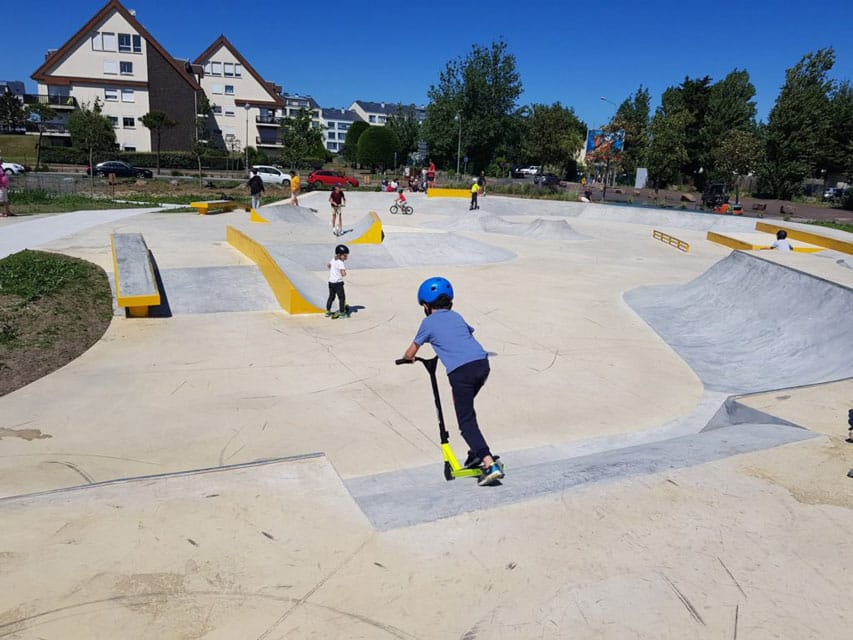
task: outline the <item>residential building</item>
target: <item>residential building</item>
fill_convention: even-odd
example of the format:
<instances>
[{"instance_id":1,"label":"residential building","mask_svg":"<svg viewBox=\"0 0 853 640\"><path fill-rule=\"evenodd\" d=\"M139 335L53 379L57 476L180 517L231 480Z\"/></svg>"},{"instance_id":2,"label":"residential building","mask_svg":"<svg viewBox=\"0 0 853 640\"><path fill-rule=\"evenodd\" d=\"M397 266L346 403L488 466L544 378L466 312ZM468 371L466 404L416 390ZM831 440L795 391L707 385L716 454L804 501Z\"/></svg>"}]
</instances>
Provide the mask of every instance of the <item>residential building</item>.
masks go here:
<instances>
[{"instance_id":1,"label":"residential building","mask_svg":"<svg viewBox=\"0 0 853 640\"><path fill-rule=\"evenodd\" d=\"M251 65L224 35L220 35L195 61L204 71L201 83L213 110L212 142L231 151L243 151L248 145L268 152L281 148L278 135L280 122L286 106L280 87L263 79Z\"/></svg>"},{"instance_id":2,"label":"residential building","mask_svg":"<svg viewBox=\"0 0 853 640\"><path fill-rule=\"evenodd\" d=\"M402 111L404 114L410 109L414 110L415 117L419 122L423 122L426 117L426 111L424 107L420 107L413 105L404 105L400 103L373 102L357 100L350 105L349 110L355 111L361 119L372 125L385 126L388 117L396 115Z\"/></svg>"},{"instance_id":3,"label":"residential building","mask_svg":"<svg viewBox=\"0 0 853 640\"><path fill-rule=\"evenodd\" d=\"M327 150L334 153L339 153L343 148L347 133L351 125L357 121L361 121L361 119L355 111L339 109L321 109L320 114L319 123L323 131L324 141L324 145Z\"/></svg>"},{"instance_id":4,"label":"residential building","mask_svg":"<svg viewBox=\"0 0 853 640\"><path fill-rule=\"evenodd\" d=\"M25 92L25 87L23 81L12 81L0 80L0 94L11 93L22 100Z\"/></svg>"},{"instance_id":5,"label":"residential building","mask_svg":"<svg viewBox=\"0 0 853 640\"><path fill-rule=\"evenodd\" d=\"M300 110L304 109L310 112L312 120L315 124L319 123L321 116L321 108L317 102L309 95L305 95L285 93L281 95L285 101L286 105L282 115L286 117L293 117L297 115Z\"/></svg>"}]
</instances>

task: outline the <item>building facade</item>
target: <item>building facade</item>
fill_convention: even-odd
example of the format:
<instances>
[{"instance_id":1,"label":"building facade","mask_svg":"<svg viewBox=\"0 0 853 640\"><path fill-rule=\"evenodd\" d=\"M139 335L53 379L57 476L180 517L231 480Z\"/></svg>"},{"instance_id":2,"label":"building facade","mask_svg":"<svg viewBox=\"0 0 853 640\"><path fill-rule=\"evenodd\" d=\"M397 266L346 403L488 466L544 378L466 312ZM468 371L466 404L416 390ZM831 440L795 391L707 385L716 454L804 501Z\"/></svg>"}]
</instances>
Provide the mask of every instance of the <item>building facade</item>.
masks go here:
<instances>
[{"instance_id":1,"label":"building facade","mask_svg":"<svg viewBox=\"0 0 853 640\"><path fill-rule=\"evenodd\" d=\"M355 111L339 109L321 109L319 120L323 133L324 146L328 152L339 153L343 148L347 133L351 125L357 121L361 121L361 119Z\"/></svg>"},{"instance_id":2,"label":"building facade","mask_svg":"<svg viewBox=\"0 0 853 640\"><path fill-rule=\"evenodd\" d=\"M161 149L166 150L189 150L193 145L195 134L196 105L201 89L188 63L176 60L150 35L131 12L115 0L111 0L59 49L49 51L44 62L31 76L38 84L38 100L69 113L78 105L92 108L96 102L101 105L103 115L109 119L115 130L118 149L130 151L153 151L155 134L141 124L140 118L150 111L162 111L178 124L161 132ZM51 135L62 135L62 131L54 130Z\"/></svg>"}]
</instances>

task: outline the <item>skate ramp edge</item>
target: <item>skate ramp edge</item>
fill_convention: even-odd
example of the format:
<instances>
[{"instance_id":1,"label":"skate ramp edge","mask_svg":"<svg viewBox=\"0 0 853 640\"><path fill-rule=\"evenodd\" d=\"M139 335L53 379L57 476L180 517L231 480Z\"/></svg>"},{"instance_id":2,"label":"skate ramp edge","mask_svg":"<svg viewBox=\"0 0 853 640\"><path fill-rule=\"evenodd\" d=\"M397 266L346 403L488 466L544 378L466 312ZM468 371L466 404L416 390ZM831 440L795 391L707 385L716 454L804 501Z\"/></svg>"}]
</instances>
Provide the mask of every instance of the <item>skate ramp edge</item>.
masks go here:
<instances>
[{"instance_id":1,"label":"skate ramp edge","mask_svg":"<svg viewBox=\"0 0 853 640\"><path fill-rule=\"evenodd\" d=\"M315 279L309 272L295 262L283 260L279 262L274 259L263 245L242 232L229 225L226 230L227 242L256 263L270 286L277 300L283 309L293 315L319 313L323 313L322 302L315 296L308 297L299 290L311 290Z\"/></svg>"},{"instance_id":2,"label":"skate ramp edge","mask_svg":"<svg viewBox=\"0 0 853 640\"><path fill-rule=\"evenodd\" d=\"M432 188L428 189L427 194L428 198L442 197L446 198L450 197L455 198L469 198L472 191L464 189L436 188Z\"/></svg>"},{"instance_id":3,"label":"skate ramp edge","mask_svg":"<svg viewBox=\"0 0 853 640\"><path fill-rule=\"evenodd\" d=\"M375 211L370 211L367 215L362 218L353 228L354 239L348 241L352 244L378 244L382 243L384 236L381 219Z\"/></svg>"},{"instance_id":4,"label":"skate ramp edge","mask_svg":"<svg viewBox=\"0 0 853 640\"><path fill-rule=\"evenodd\" d=\"M789 239L800 241L848 254L853 254L853 242L793 228L789 226L780 226L763 222L756 222L755 227L756 230L774 234L781 230L786 231Z\"/></svg>"}]
</instances>

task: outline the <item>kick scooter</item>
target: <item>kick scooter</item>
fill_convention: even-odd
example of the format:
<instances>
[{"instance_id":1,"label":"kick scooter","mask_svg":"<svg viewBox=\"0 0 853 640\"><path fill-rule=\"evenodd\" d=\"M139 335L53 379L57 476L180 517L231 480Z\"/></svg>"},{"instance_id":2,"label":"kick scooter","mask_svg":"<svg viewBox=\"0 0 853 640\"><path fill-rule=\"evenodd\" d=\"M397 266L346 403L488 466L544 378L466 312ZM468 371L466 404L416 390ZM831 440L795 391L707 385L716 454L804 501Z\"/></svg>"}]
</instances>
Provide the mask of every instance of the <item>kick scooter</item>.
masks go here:
<instances>
[{"instance_id":1,"label":"kick scooter","mask_svg":"<svg viewBox=\"0 0 853 640\"><path fill-rule=\"evenodd\" d=\"M416 356L415 359L423 364L429 374L434 398L439 428L442 452L444 460L444 477L448 481L461 477L482 477L482 471L479 467L469 468L461 466L449 444L449 435L445 427L436 375L438 360L437 356L430 359L421 358ZM411 364L415 360L397 359L394 364Z\"/></svg>"}]
</instances>

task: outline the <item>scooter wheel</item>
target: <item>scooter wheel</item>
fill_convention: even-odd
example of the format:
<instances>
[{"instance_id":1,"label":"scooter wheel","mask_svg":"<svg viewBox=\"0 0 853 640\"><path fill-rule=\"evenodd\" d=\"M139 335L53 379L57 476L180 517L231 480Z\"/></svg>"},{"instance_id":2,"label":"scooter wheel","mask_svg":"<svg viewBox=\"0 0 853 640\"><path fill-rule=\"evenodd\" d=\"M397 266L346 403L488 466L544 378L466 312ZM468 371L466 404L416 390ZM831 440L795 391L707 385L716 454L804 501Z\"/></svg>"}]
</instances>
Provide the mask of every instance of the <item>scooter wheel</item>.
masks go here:
<instances>
[{"instance_id":1,"label":"scooter wheel","mask_svg":"<svg viewBox=\"0 0 853 640\"><path fill-rule=\"evenodd\" d=\"M449 481L453 480L452 470L451 466L449 462L445 461L444 464L444 474L445 480Z\"/></svg>"}]
</instances>

